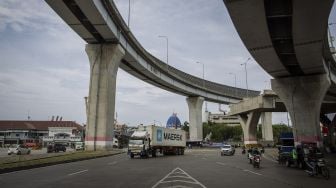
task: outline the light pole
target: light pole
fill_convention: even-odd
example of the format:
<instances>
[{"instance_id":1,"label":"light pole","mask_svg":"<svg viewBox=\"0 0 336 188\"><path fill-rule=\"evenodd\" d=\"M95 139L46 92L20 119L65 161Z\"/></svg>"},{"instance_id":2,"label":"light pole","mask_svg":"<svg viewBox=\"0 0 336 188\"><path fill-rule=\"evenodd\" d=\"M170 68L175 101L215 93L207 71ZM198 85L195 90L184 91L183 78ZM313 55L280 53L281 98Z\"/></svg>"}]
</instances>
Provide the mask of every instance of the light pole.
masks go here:
<instances>
[{"instance_id":1,"label":"light pole","mask_svg":"<svg viewBox=\"0 0 336 188\"><path fill-rule=\"evenodd\" d=\"M168 60L169 54L168 47L169 41L167 36L157 36L160 38L165 38L166 40L166 51L167 49L166 53L166 57L167 69L167 73L169 70L169 64Z\"/></svg>"},{"instance_id":2,"label":"light pole","mask_svg":"<svg viewBox=\"0 0 336 188\"><path fill-rule=\"evenodd\" d=\"M204 63L200 62L195 62L198 64L202 64L202 73L203 85L204 93L205 91L205 83L204 70ZM205 111L207 111L207 103L205 100Z\"/></svg>"},{"instance_id":3,"label":"light pole","mask_svg":"<svg viewBox=\"0 0 336 188\"><path fill-rule=\"evenodd\" d=\"M130 14L131 10L131 0L129 0L129 5L128 9L129 7L128 12L128 29L130 26L130 16L131 12Z\"/></svg>"},{"instance_id":4,"label":"light pole","mask_svg":"<svg viewBox=\"0 0 336 188\"><path fill-rule=\"evenodd\" d=\"M237 97L237 85L236 84L237 78L235 73L230 72L229 75L234 75L235 81L235 86L234 84L235 88L235 94Z\"/></svg>"},{"instance_id":5,"label":"light pole","mask_svg":"<svg viewBox=\"0 0 336 188\"><path fill-rule=\"evenodd\" d=\"M248 97L248 86L247 71L247 67L246 69L247 63L251 58L248 58L245 62L245 63L240 64L241 66L244 65L245 66L245 70L246 84L246 97Z\"/></svg>"},{"instance_id":6,"label":"light pole","mask_svg":"<svg viewBox=\"0 0 336 188\"><path fill-rule=\"evenodd\" d=\"M203 85L203 89L205 89L205 85L204 72L204 63L200 62L195 62L198 64L202 64L202 73Z\"/></svg>"}]
</instances>

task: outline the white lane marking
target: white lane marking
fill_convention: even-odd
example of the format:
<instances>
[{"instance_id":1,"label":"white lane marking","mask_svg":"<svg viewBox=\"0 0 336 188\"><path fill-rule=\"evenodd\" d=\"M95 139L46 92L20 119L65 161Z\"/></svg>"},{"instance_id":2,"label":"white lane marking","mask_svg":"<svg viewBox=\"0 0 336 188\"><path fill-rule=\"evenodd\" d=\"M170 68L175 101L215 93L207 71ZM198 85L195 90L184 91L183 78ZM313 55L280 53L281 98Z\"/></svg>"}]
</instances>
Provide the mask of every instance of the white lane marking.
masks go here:
<instances>
[{"instance_id":1,"label":"white lane marking","mask_svg":"<svg viewBox=\"0 0 336 188\"><path fill-rule=\"evenodd\" d=\"M220 162L215 162L218 164L226 166L227 164Z\"/></svg>"},{"instance_id":2,"label":"white lane marking","mask_svg":"<svg viewBox=\"0 0 336 188\"><path fill-rule=\"evenodd\" d=\"M113 165L117 164L117 161L112 162L108 163L108 165Z\"/></svg>"},{"instance_id":3,"label":"white lane marking","mask_svg":"<svg viewBox=\"0 0 336 188\"><path fill-rule=\"evenodd\" d=\"M165 181L160 183L171 183L178 182L189 183L199 185L199 183L195 182L180 180L173 180L169 181ZM177 186L175 187L179 187L181 186Z\"/></svg>"},{"instance_id":4,"label":"white lane marking","mask_svg":"<svg viewBox=\"0 0 336 188\"><path fill-rule=\"evenodd\" d=\"M204 160L206 160L206 158L201 158Z\"/></svg>"},{"instance_id":5,"label":"white lane marking","mask_svg":"<svg viewBox=\"0 0 336 188\"><path fill-rule=\"evenodd\" d=\"M88 170L87 168L86 170L84 170L76 172L69 174L67 175L70 176L78 174L85 172L89 171Z\"/></svg>"},{"instance_id":6,"label":"white lane marking","mask_svg":"<svg viewBox=\"0 0 336 188\"><path fill-rule=\"evenodd\" d=\"M206 188L206 186L205 186L194 178L192 177L184 171L181 168L177 167L160 180L154 185L153 184L152 188L156 188L157 187L161 184L168 183L180 182L183 183L189 183L196 184L202 187L202 188ZM176 173L180 174L184 174L186 177L183 178L187 178L192 180L193 181L176 180L163 181L166 180L164 179L170 178L170 174L171 175ZM183 185L176 185L176 187L180 187ZM173 176L175 175L171 176L171 177L175 177Z\"/></svg>"},{"instance_id":7,"label":"white lane marking","mask_svg":"<svg viewBox=\"0 0 336 188\"><path fill-rule=\"evenodd\" d=\"M257 173L246 169L244 170L243 171L251 173L258 175L262 175L263 174Z\"/></svg>"}]
</instances>

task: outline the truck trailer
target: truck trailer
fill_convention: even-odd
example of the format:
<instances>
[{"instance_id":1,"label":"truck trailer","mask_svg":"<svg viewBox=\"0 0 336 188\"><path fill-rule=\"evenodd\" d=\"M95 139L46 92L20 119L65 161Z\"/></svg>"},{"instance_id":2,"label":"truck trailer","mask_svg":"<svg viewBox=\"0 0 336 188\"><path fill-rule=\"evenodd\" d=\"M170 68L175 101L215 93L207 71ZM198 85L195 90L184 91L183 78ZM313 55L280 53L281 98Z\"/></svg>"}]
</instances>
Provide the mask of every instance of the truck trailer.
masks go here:
<instances>
[{"instance_id":1,"label":"truck trailer","mask_svg":"<svg viewBox=\"0 0 336 188\"><path fill-rule=\"evenodd\" d=\"M184 150L186 146L186 134L184 130L160 127L153 125L149 125L151 126L146 126L138 128L131 136L129 141L128 148L128 155L132 158L137 155L142 158L146 158L150 156L156 157L158 153L165 155L169 154L180 155L184 155Z\"/></svg>"}]
</instances>

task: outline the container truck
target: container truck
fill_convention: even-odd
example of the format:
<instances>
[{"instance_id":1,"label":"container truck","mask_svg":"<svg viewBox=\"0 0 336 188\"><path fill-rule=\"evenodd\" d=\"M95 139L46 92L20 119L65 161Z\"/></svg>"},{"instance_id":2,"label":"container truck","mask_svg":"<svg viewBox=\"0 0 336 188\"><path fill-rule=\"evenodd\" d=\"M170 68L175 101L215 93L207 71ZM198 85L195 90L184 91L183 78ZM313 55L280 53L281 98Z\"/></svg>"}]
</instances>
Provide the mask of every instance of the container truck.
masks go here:
<instances>
[{"instance_id":1,"label":"container truck","mask_svg":"<svg viewBox=\"0 0 336 188\"><path fill-rule=\"evenodd\" d=\"M175 129L160 127L153 125L149 125L151 126L146 126L138 128L131 136L129 141L128 148L128 155L132 158L137 155L142 158L146 158L150 156L156 157L158 153L165 155L169 154L180 155L184 155L184 150L186 146L186 135L185 131L179 129Z\"/></svg>"}]
</instances>

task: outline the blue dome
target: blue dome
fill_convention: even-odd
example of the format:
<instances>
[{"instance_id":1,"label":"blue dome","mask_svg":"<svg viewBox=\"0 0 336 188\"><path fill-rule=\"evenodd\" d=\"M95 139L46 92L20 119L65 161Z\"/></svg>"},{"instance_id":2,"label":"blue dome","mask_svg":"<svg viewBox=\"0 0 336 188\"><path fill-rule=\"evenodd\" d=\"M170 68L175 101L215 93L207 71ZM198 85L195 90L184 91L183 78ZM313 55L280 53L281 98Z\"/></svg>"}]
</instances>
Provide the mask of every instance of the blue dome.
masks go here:
<instances>
[{"instance_id":1,"label":"blue dome","mask_svg":"<svg viewBox=\"0 0 336 188\"><path fill-rule=\"evenodd\" d=\"M173 115L169 117L168 122L167 120L166 128L176 128L174 127L178 128L181 128L181 123L179 119L180 118L178 118L176 113L173 114Z\"/></svg>"}]
</instances>

